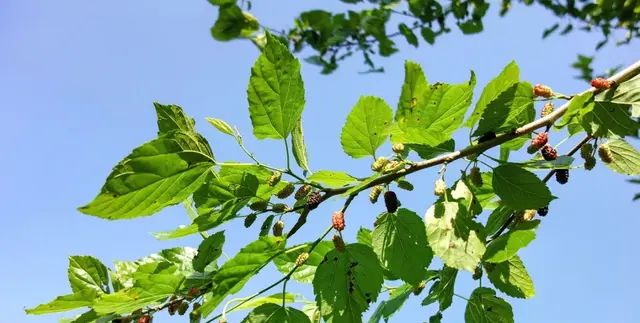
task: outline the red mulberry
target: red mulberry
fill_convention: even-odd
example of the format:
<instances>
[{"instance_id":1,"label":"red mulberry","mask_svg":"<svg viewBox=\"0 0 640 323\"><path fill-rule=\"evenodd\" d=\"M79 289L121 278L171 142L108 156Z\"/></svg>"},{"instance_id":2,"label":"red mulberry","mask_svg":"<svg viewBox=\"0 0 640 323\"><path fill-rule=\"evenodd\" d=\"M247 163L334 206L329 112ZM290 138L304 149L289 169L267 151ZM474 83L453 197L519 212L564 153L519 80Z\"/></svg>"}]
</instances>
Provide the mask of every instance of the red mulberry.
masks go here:
<instances>
[{"instance_id":1,"label":"red mulberry","mask_svg":"<svg viewBox=\"0 0 640 323\"><path fill-rule=\"evenodd\" d=\"M558 156L557 153L556 149L549 145L546 145L542 148L541 153L542 155L545 160L549 161L556 160Z\"/></svg>"},{"instance_id":2,"label":"red mulberry","mask_svg":"<svg viewBox=\"0 0 640 323\"><path fill-rule=\"evenodd\" d=\"M536 137L532 139L531 143L527 149L528 153L532 154L534 153L547 144L548 140L548 133L546 132L540 132Z\"/></svg>"},{"instance_id":3,"label":"red mulberry","mask_svg":"<svg viewBox=\"0 0 640 323\"><path fill-rule=\"evenodd\" d=\"M533 89L533 94L538 97L540 97L549 98L553 96L553 92L551 88L547 86L540 84L536 84Z\"/></svg>"},{"instance_id":4,"label":"red mulberry","mask_svg":"<svg viewBox=\"0 0 640 323\"><path fill-rule=\"evenodd\" d=\"M335 249L340 252L344 252L346 248L345 244L342 238L338 235L334 235L332 240L334 245Z\"/></svg>"},{"instance_id":5,"label":"red mulberry","mask_svg":"<svg viewBox=\"0 0 640 323\"><path fill-rule=\"evenodd\" d=\"M344 230L345 226L345 224L344 213L341 211L337 211L333 213L332 218L332 225L335 230L340 231Z\"/></svg>"},{"instance_id":6,"label":"red mulberry","mask_svg":"<svg viewBox=\"0 0 640 323\"><path fill-rule=\"evenodd\" d=\"M308 209L312 210L318 207L318 206L322 201L322 197L320 193L318 192L313 192L308 195L306 204Z\"/></svg>"},{"instance_id":7,"label":"red mulberry","mask_svg":"<svg viewBox=\"0 0 640 323\"><path fill-rule=\"evenodd\" d=\"M609 89L611 86L611 82L604 78L596 78L591 81L591 86L592 86L597 89L602 89L600 90Z\"/></svg>"}]
</instances>

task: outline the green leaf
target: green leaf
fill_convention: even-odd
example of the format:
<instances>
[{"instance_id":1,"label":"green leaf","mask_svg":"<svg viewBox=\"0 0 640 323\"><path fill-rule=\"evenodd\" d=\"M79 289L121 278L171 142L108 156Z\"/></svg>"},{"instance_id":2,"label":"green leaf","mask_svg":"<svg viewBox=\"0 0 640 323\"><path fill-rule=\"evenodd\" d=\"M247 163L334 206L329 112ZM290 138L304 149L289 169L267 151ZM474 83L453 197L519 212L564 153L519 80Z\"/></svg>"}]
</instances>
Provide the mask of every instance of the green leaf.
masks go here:
<instances>
[{"instance_id":1,"label":"green leaf","mask_svg":"<svg viewBox=\"0 0 640 323\"><path fill-rule=\"evenodd\" d=\"M496 233L502 225L506 222L509 217L514 211L514 210L508 207L501 203L489 216L486 223L485 228L485 232L484 230L486 236L490 236Z\"/></svg>"},{"instance_id":2,"label":"green leaf","mask_svg":"<svg viewBox=\"0 0 640 323\"><path fill-rule=\"evenodd\" d=\"M357 233L357 237L356 238L357 242L370 246L372 246L372 231L366 228L362 227L360 227Z\"/></svg>"},{"instance_id":3,"label":"green leaf","mask_svg":"<svg viewBox=\"0 0 640 323\"><path fill-rule=\"evenodd\" d=\"M86 214L108 219L126 219L150 215L157 212L167 206L179 203L184 200L204 182L205 175L213 165L213 157L206 141L201 141L197 135L179 130L174 130L137 148L117 165L107 179L98 196L86 206L80 207L79 211Z\"/></svg>"},{"instance_id":4,"label":"green leaf","mask_svg":"<svg viewBox=\"0 0 640 323\"><path fill-rule=\"evenodd\" d=\"M432 286L428 295L423 301L421 305L425 306L431 304L437 301L439 304L439 310L443 311L450 307L453 300L455 281L457 276L458 270L450 267L445 266L439 273L439 280Z\"/></svg>"},{"instance_id":5,"label":"green leaf","mask_svg":"<svg viewBox=\"0 0 640 323\"><path fill-rule=\"evenodd\" d=\"M526 247L530 242L534 240L536 236L535 231L540 222L538 219L520 224L513 229L497 238L488 245L484 257L485 262L500 263L508 260L515 256L520 249Z\"/></svg>"},{"instance_id":6,"label":"green leaf","mask_svg":"<svg viewBox=\"0 0 640 323\"><path fill-rule=\"evenodd\" d=\"M512 309L509 303L498 297L493 289L480 287L473 291L467 305L465 312L465 323L512 323L514 322Z\"/></svg>"},{"instance_id":7,"label":"green leaf","mask_svg":"<svg viewBox=\"0 0 640 323\"><path fill-rule=\"evenodd\" d=\"M238 135L234 129L226 122L224 120L210 117L208 117L205 119L219 131L224 134L231 135L229 136L237 137Z\"/></svg>"},{"instance_id":8,"label":"green leaf","mask_svg":"<svg viewBox=\"0 0 640 323\"><path fill-rule=\"evenodd\" d=\"M170 262L162 261L155 261L138 266L133 274L133 288L124 289L112 294L104 294L93 303L92 308L99 314L108 314L113 313L120 314L129 313L135 310L143 307L157 304L166 298L176 293L176 292L185 279L184 273L180 271L179 267Z\"/></svg>"},{"instance_id":9,"label":"green leaf","mask_svg":"<svg viewBox=\"0 0 640 323\"><path fill-rule=\"evenodd\" d=\"M520 126L522 126L534 120L535 116L535 111L531 84L524 82L519 82L503 92L486 106L481 119L476 130L473 135L476 136L481 136L489 132L497 133L510 131Z\"/></svg>"},{"instance_id":10,"label":"green leaf","mask_svg":"<svg viewBox=\"0 0 640 323\"><path fill-rule=\"evenodd\" d=\"M195 133L195 121L184 113L181 107L174 105L164 105L154 102L157 117L158 133L159 136L174 130L181 130L187 133Z\"/></svg>"},{"instance_id":11,"label":"green leaf","mask_svg":"<svg viewBox=\"0 0 640 323\"><path fill-rule=\"evenodd\" d=\"M429 244L435 255L439 256L447 266L458 269L464 269L473 273L485 251L484 239L479 236L480 230L479 225L472 221L467 209L463 205L456 202L438 202L428 209L425 216L426 227L426 231Z\"/></svg>"},{"instance_id":12,"label":"green leaf","mask_svg":"<svg viewBox=\"0 0 640 323\"><path fill-rule=\"evenodd\" d=\"M404 36L408 43L416 47L418 46L418 41L417 37L410 27L403 23L400 23L398 27L401 34Z\"/></svg>"},{"instance_id":13,"label":"green leaf","mask_svg":"<svg viewBox=\"0 0 640 323\"><path fill-rule=\"evenodd\" d=\"M512 61L502 70L500 74L490 81L485 87L481 95L476 104L474 111L464 125L471 128L478 122L483 115L485 109L504 92L511 88L518 83L519 77L519 68L515 61Z\"/></svg>"},{"instance_id":14,"label":"green leaf","mask_svg":"<svg viewBox=\"0 0 640 323\"><path fill-rule=\"evenodd\" d=\"M91 306L97 295L96 289L86 289L85 290L72 294L60 296L48 303L39 305L33 308L25 309L26 314L36 315L53 313L67 311L83 307Z\"/></svg>"},{"instance_id":15,"label":"green leaf","mask_svg":"<svg viewBox=\"0 0 640 323\"><path fill-rule=\"evenodd\" d=\"M493 201L496 197L492 186L492 182L493 174L490 172L482 172L481 175L482 181L482 185L478 186L473 183L468 176L465 176L465 181L464 182L466 185L472 192L475 199L479 204L482 209L492 209L496 207L496 203Z\"/></svg>"},{"instance_id":16,"label":"green leaf","mask_svg":"<svg viewBox=\"0 0 640 323\"><path fill-rule=\"evenodd\" d=\"M589 134L595 137L607 137L611 134L623 137L628 135L638 137L638 129L640 129L640 122L631 118L630 105L607 102L595 101L593 105L592 111L586 113L582 119L582 125Z\"/></svg>"},{"instance_id":17,"label":"green leaf","mask_svg":"<svg viewBox=\"0 0 640 323\"><path fill-rule=\"evenodd\" d=\"M468 20L462 23L458 22L457 24L460 29L465 35L472 34L480 33L483 29L483 25L481 20Z\"/></svg>"},{"instance_id":18,"label":"green leaf","mask_svg":"<svg viewBox=\"0 0 640 323\"><path fill-rule=\"evenodd\" d=\"M247 92L248 96L249 110L255 136L259 139L271 138L276 139L285 139L295 127L300 117L305 104L304 87L300 72L300 62L289 52L288 48L277 40L275 36L267 33L267 44L252 68L251 75Z\"/></svg>"},{"instance_id":19,"label":"green leaf","mask_svg":"<svg viewBox=\"0 0 640 323\"><path fill-rule=\"evenodd\" d=\"M615 172L627 175L640 175L640 153L634 147L624 140L619 138L618 138L607 141L607 143L613 157L613 161L610 163L605 163L606 166Z\"/></svg>"},{"instance_id":20,"label":"green leaf","mask_svg":"<svg viewBox=\"0 0 640 323\"><path fill-rule=\"evenodd\" d=\"M495 193L502 199L506 206L516 210L537 209L548 205L551 200L554 199L546 185L534 174L518 166L511 164L503 164L494 169L493 180L492 182Z\"/></svg>"},{"instance_id":21,"label":"green leaf","mask_svg":"<svg viewBox=\"0 0 640 323\"><path fill-rule=\"evenodd\" d=\"M222 265L213 277L212 282L214 287L201 307L201 311L204 317L209 314L229 295L240 291L247 281L284 249L285 242L282 237L262 237L244 247L231 259Z\"/></svg>"},{"instance_id":22,"label":"green leaf","mask_svg":"<svg viewBox=\"0 0 640 323\"><path fill-rule=\"evenodd\" d=\"M413 287L409 284L405 284L393 289L390 294L389 299L381 302L380 303L370 318L368 322L371 323L378 323L382 318L388 323L389 318L398 311L409 297L413 290Z\"/></svg>"},{"instance_id":23,"label":"green leaf","mask_svg":"<svg viewBox=\"0 0 640 323\"><path fill-rule=\"evenodd\" d=\"M193 273L192 261L196 254L196 250L192 248L185 248L178 247L161 250L159 253L153 254L135 261L115 261L115 272L111 272L112 284L120 286L119 289L132 288L134 285L135 276L141 266L150 264L167 263L175 265L177 272L182 275L187 276Z\"/></svg>"},{"instance_id":24,"label":"green leaf","mask_svg":"<svg viewBox=\"0 0 640 323\"><path fill-rule=\"evenodd\" d=\"M558 156L558 158L554 160L549 161L542 159L533 160L519 164L526 168L535 169L570 169L574 159L573 157L565 155L561 155L563 156Z\"/></svg>"},{"instance_id":25,"label":"green leaf","mask_svg":"<svg viewBox=\"0 0 640 323\"><path fill-rule=\"evenodd\" d=\"M530 134L528 134L523 136L515 138L501 145L500 146L500 160L507 161L509 157L511 151L516 151L522 148L530 139Z\"/></svg>"},{"instance_id":26,"label":"green leaf","mask_svg":"<svg viewBox=\"0 0 640 323\"><path fill-rule=\"evenodd\" d=\"M415 101L412 97L408 106L399 105L395 118L396 122L391 129L391 141L395 143L399 142L426 145L434 147L451 139L453 133L458 129L471 102L475 80L475 75L472 71L469 82L458 84L451 84L437 83L430 86L418 93L414 93ZM401 101L405 99L401 97Z\"/></svg>"},{"instance_id":27,"label":"green leaf","mask_svg":"<svg viewBox=\"0 0 640 323\"><path fill-rule=\"evenodd\" d=\"M412 285L417 285L422 281L426 273L426 269L432 260L433 254L428 244L425 229L420 217L415 213L401 207L395 214L391 213L385 213L377 221L377 225L374 230L372 236L372 243L374 251L377 253L382 264L386 268L406 282Z\"/></svg>"},{"instance_id":28,"label":"green leaf","mask_svg":"<svg viewBox=\"0 0 640 323\"><path fill-rule=\"evenodd\" d=\"M535 291L533 283L520 258L517 255L504 262L493 265L487 265L488 277L489 279L495 287L509 296L519 298L531 298L535 295Z\"/></svg>"},{"instance_id":29,"label":"green leaf","mask_svg":"<svg viewBox=\"0 0 640 323\"><path fill-rule=\"evenodd\" d=\"M261 305L253 310L246 318L241 321L244 323L300 323L311 322L307 315L301 311L291 307L283 307L279 305L270 303Z\"/></svg>"},{"instance_id":30,"label":"green leaf","mask_svg":"<svg viewBox=\"0 0 640 323\"><path fill-rule=\"evenodd\" d=\"M396 120L399 117L400 113L405 113L414 108L417 103L418 97L422 95L422 93L428 90L428 84L425 76L419 64L408 60L404 64L405 72L405 76L398 105L398 111L396 116Z\"/></svg>"},{"instance_id":31,"label":"green leaf","mask_svg":"<svg viewBox=\"0 0 640 323\"><path fill-rule=\"evenodd\" d=\"M314 173L308 177L308 180L314 182L331 187L336 188L344 186L353 183L358 179L350 175L345 172L325 170L321 170Z\"/></svg>"},{"instance_id":32,"label":"green leaf","mask_svg":"<svg viewBox=\"0 0 640 323\"><path fill-rule=\"evenodd\" d=\"M329 241L321 241L309 255L307 261L295 271L291 277L295 280L304 283L312 283L316 270L322 261L325 255L334 248L333 243ZM300 254L309 250L311 244L306 244L306 247L297 250L292 252L285 253L274 259L274 263L277 269L284 274L288 274L295 266L296 260Z\"/></svg>"},{"instance_id":33,"label":"green leaf","mask_svg":"<svg viewBox=\"0 0 640 323\"><path fill-rule=\"evenodd\" d=\"M415 144L411 144L405 145L410 149L416 152L421 158L425 159L429 159L445 153L453 152L455 149L455 142L452 138L434 147L425 145Z\"/></svg>"},{"instance_id":34,"label":"green leaf","mask_svg":"<svg viewBox=\"0 0 640 323\"><path fill-rule=\"evenodd\" d=\"M392 119L392 110L383 99L371 96L362 96L358 101L349 114L341 132L341 144L345 153L354 158L359 158L369 156L375 156L376 151L386 140L388 136L388 132Z\"/></svg>"},{"instance_id":35,"label":"green leaf","mask_svg":"<svg viewBox=\"0 0 640 323\"><path fill-rule=\"evenodd\" d=\"M557 121L554 126L556 129L560 129L570 124L575 123L580 123L583 115L593 109L593 92L587 92L573 97L570 101L566 111L561 120Z\"/></svg>"},{"instance_id":36,"label":"green leaf","mask_svg":"<svg viewBox=\"0 0 640 323\"><path fill-rule=\"evenodd\" d=\"M235 311L250 309L255 308L264 304L282 304L283 300L283 293L278 293L269 296L257 298L253 299L242 304L237 307L233 308L233 310L230 309L226 312L229 313ZM289 293L285 293L284 298L287 303L294 303L296 298L294 294Z\"/></svg>"},{"instance_id":37,"label":"green leaf","mask_svg":"<svg viewBox=\"0 0 640 323\"><path fill-rule=\"evenodd\" d=\"M309 171L309 164L306 145L305 146L303 131L302 123L302 119L299 119L292 131L292 139L291 137L292 145L292 151L295 159L298 165L305 171Z\"/></svg>"},{"instance_id":38,"label":"green leaf","mask_svg":"<svg viewBox=\"0 0 640 323\"><path fill-rule=\"evenodd\" d=\"M249 36L259 29L259 23L251 14L244 12L236 4L226 4L219 7L218 18L211 29L211 33L214 38L219 41L228 41L240 37L245 37Z\"/></svg>"},{"instance_id":39,"label":"green leaf","mask_svg":"<svg viewBox=\"0 0 640 323\"><path fill-rule=\"evenodd\" d=\"M222 247L225 241L225 236L223 231L221 231L209 236L203 240L198 248L198 251L192 262L193 268L197 271L203 272L208 265L218 259L222 252Z\"/></svg>"},{"instance_id":40,"label":"green leaf","mask_svg":"<svg viewBox=\"0 0 640 323\"><path fill-rule=\"evenodd\" d=\"M344 253L333 249L326 255L322 263L318 266L313 282L313 286L317 304L321 308L325 320L336 323L345 322L362 322L362 313L367 310L371 302L375 302L382 286L383 280L382 268L373 250L368 246L361 244L348 244Z\"/></svg>"},{"instance_id":41,"label":"green leaf","mask_svg":"<svg viewBox=\"0 0 640 323\"><path fill-rule=\"evenodd\" d=\"M69 258L68 277L71 288L74 293L78 293L87 290L94 290L98 294L109 293L109 278L106 266L96 258L89 256L71 256Z\"/></svg>"}]
</instances>

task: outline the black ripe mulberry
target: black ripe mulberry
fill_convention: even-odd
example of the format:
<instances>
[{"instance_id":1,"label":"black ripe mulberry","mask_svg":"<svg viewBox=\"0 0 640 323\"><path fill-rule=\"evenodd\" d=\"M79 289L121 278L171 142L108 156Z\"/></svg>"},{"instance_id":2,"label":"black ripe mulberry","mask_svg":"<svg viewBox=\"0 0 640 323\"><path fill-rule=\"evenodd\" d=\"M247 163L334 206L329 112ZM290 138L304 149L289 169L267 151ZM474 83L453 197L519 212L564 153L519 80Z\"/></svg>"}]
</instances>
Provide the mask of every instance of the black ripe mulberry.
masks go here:
<instances>
[{"instance_id":1,"label":"black ripe mulberry","mask_svg":"<svg viewBox=\"0 0 640 323\"><path fill-rule=\"evenodd\" d=\"M537 211L540 216L546 216L548 214L549 208L548 206L544 206L546 207L539 208L538 211Z\"/></svg>"},{"instance_id":2,"label":"black ripe mulberry","mask_svg":"<svg viewBox=\"0 0 640 323\"><path fill-rule=\"evenodd\" d=\"M541 153L542 155L545 160L549 161L556 160L558 156L557 153L556 149L549 145L546 145L542 148Z\"/></svg>"},{"instance_id":3,"label":"black ripe mulberry","mask_svg":"<svg viewBox=\"0 0 640 323\"><path fill-rule=\"evenodd\" d=\"M397 198L397 196L395 192L391 191L388 191L384 193L384 199L386 208L389 213L395 213L398 208L400 204Z\"/></svg>"},{"instance_id":4,"label":"black ripe mulberry","mask_svg":"<svg viewBox=\"0 0 640 323\"><path fill-rule=\"evenodd\" d=\"M306 205L309 210L312 210L318 207L322 200L322 195L318 192L313 192L308 195Z\"/></svg>"},{"instance_id":5,"label":"black ripe mulberry","mask_svg":"<svg viewBox=\"0 0 640 323\"><path fill-rule=\"evenodd\" d=\"M556 181L561 184L565 184L568 182L569 178L569 170L567 169L557 169L555 173Z\"/></svg>"}]
</instances>

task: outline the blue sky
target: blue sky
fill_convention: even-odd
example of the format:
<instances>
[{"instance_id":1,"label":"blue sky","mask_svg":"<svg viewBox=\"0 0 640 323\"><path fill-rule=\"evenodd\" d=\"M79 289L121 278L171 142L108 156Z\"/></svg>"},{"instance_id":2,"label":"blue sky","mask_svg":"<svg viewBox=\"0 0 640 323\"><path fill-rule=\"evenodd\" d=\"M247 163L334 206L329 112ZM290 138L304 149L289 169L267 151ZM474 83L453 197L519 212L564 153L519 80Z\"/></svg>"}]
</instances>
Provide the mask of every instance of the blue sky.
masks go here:
<instances>
[{"instance_id":1,"label":"blue sky","mask_svg":"<svg viewBox=\"0 0 640 323\"><path fill-rule=\"evenodd\" d=\"M198 236L172 241L156 241L149 233L169 229L188 221L181 207L171 207L154 216L128 221L111 222L79 214L75 209L95 196L112 166L134 147L156 136L153 101L179 104L198 121L198 129L208 137L218 160L244 160L239 148L204 122L206 116L218 117L238 126L245 136L249 147L266 163L283 165L281 142L253 140L245 93L251 66L259 53L250 42L217 43L208 34L217 11L205 1L78 1L10 0L0 3L0 94L4 124L0 129L5 152L0 156L0 213L4 219L0 243L3 312L0 322L52 322L65 315L25 316L22 308L44 302L69 291L66 280L67 256L93 254L109 265L115 260L132 260L162 249L180 245L198 246ZM557 197L538 231L538 239L520 254L534 280L537 295L531 300L511 300L517 322L640 322L640 312L636 298L640 281L635 247L640 203L630 201L637 188L600 165L593 172L573 171L569 185L549 184ZM312 169L342 170L365 176L370 160L351 160L341 150L338 137L345 117L360 95L378 95L395 107L403 78L403 63L406 58L421 63L430 81L463 82L473 68L480 88L514 58L520 65L522 78L533 83L543 82L568 94L584 89L587 85L573 78L576 73L568 67L578 53L591 54L600 35L579 33L541 40L542 30L557 21L544 11L516 6L506 18L498 19L494 7L482 34L463 38L457 30L439 40L435 47L423 46L416 50L399 40L401 51L390 58L376 60L388 71L383 74L358 75L364 68L359 58L350 59L333 74L324 77L314 65L302 64L307 100L304 117ZM291 0L270 4L254 1L255 15L266 25L285 28L298 11L325 5L323 0L303 3ZM436 172L432 169L411 178L418 190L399 194L403 204L422 215L434 199L430 192ZM627 47L607 47L597 55L596 70L634 62L640 49L637 43ZM362 199L353 203L346 234L353 237L360 224L370 226L381 208ZM314 239L341 201L337 200L320 209L293 242ZM392 322L415 322L427 320L437 309L418 306L422 298L413 297ZM225 249L230 255L256 236L256 228L246 230L238 223L224 227L228 236ZM238 298L263 287L278 276L269 269L254 280ZM462 322L465 301L455 297L453 306L445 314L445 322ZM466 273L458 281L456 293L467 297L476 284ZM290 284L293 290L312 298L309 288ZM555 144L565 137L558 132L551 139ZM170 322L161 316L154 322Z\"/></svg>"}]
</instances>

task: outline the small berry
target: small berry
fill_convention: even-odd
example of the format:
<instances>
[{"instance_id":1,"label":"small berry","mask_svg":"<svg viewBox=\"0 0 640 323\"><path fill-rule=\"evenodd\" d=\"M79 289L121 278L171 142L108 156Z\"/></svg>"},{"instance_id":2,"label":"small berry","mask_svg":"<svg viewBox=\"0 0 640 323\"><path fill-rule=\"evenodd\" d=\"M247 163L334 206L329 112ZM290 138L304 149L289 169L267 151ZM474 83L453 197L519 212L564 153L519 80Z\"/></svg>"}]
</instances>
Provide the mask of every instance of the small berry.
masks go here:
<instances>
[{"instance_id":1,"label":"small berry","mask_svg":"<svg viewBox=\"0 0 640 323\"><path fill-rule=\"evenodd\" d=\"M318 192L313 192L308 195L306 205L309 210L312 210L318 207L318 206L322 201L322 197L320 193Z\"/></svg>"},{"instance_id":2,"label":"small berry","mask_svg":"<svg viewBox=\"0 0 640 323\"><path fill-rule=\"evenodd\" d=\"M536 84L533 89L533 94L538 97L551 98L549 97L553 96L553 92L551 88L547 86L540 84Z\"/></svg>"},{"instance_id":3,"label":"small berry","mask_svg":"<svg viewBox=\"0 0 640 323\"><path fill-rule=\"evenodd\" d=\"M397 183L398 188L409 191L413 191L414 189L414 185L409 182L405 180L398 180Z\"/></svg>"},{"instance_id":4,"label":"small berry","mask_svg":"<svg viewBox=\"0 0 640 323\"><path fill-rule=\"evenodd\" d=\"M395 172L399 170L404 166L402 162L393 160L388 163L387 163L383 170L383 173L391 173Z\"/></svg>"},{"instance_id":5,"label":"small berry","mask_svg":"<svg viewBox=\"0 0 640 323\"><path fill-rule=\"evenodd\" d=\"M248 215L247 215L244 220L244 226L245 228L249 228L255 221L257 219L257 215L253 213Z\"/></svg>"},{"instance_id":6,"label":"small berry","mask_svg":"<svg viewBox=\"0 0 640 323\"><path fill-rule=\"evenodd\" d=\"M554 111L554 106L552 102L547 102L543 107L541 111L541 117L543 117L543 118L550 114Z\"/></svg>"},{"instance_id":7,"label":"small berry","mask_svg":"<svg viewBox=\"0 0 640 323\"><path fill-rule=\"evenodd\" d=\"M374 162L371 167L372 171L378 172L382 171L389 161L387 159L383 157L378 157Z\"/></svg>"},{"instance_id":8,"label":"small berry","mask_svg":"<svg viewBox=\"0 0 640 323\"><path fill-rule=\"evenodd\" d=\"M589 143L581 146L580 153L581 157L586 160L590 158L588 157L592 157L593 151L593 145Z\"/></svg>"},{"instance_id":9,"label":"small berry","mask_svg":"<svg viewBox=\"0 0 640 323\"><path fill-rule=\"evenodd\" d=\"M268 203L269 202L262 200L252 203L249 207L250 209L254 211L263 211L267 209Z\"/></svg>"},{"instance_id":10,"label":"small berry","mask_svg":"<svg viewBox=\"0 0 640 323\"><path fill-rule=\"evenodd\" d=\"M441 179L436 180L434 187L434 195L439 196L444 196L446 192L447 188L447 186L444 180L440 178Z\"/></svg>"},{"instance_id":11,"label":"small berry","mask_svg":"<svg viewBox=\"0 0 640 323\"><path fill-rule=\"evenodd\" d=\"M588 156L590 157L586 159L584 164L584 168L587 170L591 170L595 167L596 163L597 162L595 157L591 156Z\"/></svg>"},{"instance_id":12,"label":"small berry","mask_svg":"<svg viewBox=\"0 0 640 323\"><path fill-rule=\"evenodd\" d=\"M375 204L377 201L380 195L383 190L383 186L381 185L377 185L373 187L372 188L369 195L369 199L371 203Z\"/></svg>"},{"instance_id":13,"label":"small berry","mask_svg":"<svg viewBox=\"0 0 640 323\"><path fill-rule=\"evenodd\" d=\"M305 184L301 186L300 187L296 192L294 196L296 200L300 200L307 196L311 191L312 189L311 185Z\"/></svg>"},{"instance_id":14,"label":"small berry","mask_svg":"<svg viewBox=\"0 0 640 323\"><path fill-rule=\"evenodd\" d=\"M196 287L191 287L193 288L190 288L187 294L187 295L186 299L190 300L196 297L200 294L200 289Z\"/></svg>"},{"instance_id":15,"label":"small berry","mask_svg":"<svg viewBox=\"0 0 640 323\"><path fill-rule=\"evenodd\" d=\"M604 78L596 78L592 80L591 81L591 86L595 87L594 88L603 90L604 89L609 89L611 86L611 82Z\"/></svg>"},{"instance_id":16,"label":"small berry","mask_svg":"<svg viewBox=\"0 0 640 323\"><path fill-rule=\"evenodd\" d=\"M334 245L335 249L340 252L344 252L346 247L345 248L345 244L342 238L338 235L334 235L332 240Z\"/></svg>"},{"instance_id":17,"label":"small berry","mask_svg":"<svg viewBox=\"0 0 640 323\"><path fill-rule=\"evenodd\" d=\"M537 211L539 215L544 217L545 216L548 214L549 208L550 207L546 206L541 208Z\"/></svg>"},{"instance_id":18,"label":"small berry","mask_svg":"<svg viewBox=\"0 0 640 323\"><path fill-rule=\"evenodd\" d=\"M296 258L295 265L299 267L300 266L301 266L307 261L309 257L309 253L305 252L303 252Z\"/></svg>"},{"instance_id":19,"label":"small berry","mask_svg":"<svg viewBox=\"0 0 640 323\"><path fill-rule=\"evenodd\" d=\"M146 314L144 315L139 317L138 322L139 323L151 323L152 321L152 317L150 315Z\"/></svg>"},{"instance_id":20,"label":"small berry","mask_svg":"<svg viewBox=\"0 0 640 323\"><path fill-rule=\"evenodd\" d=\"M483 271L481 267L479 265L474 271L473 276L472 274L472 279L474 280L478 280L482 277Z\"/></svg>"},{"instance_id":21,"label":"small berry","mask_svg":"<svg viewBox=\"0 0 640 323\"><path fill-rule=\"evenodd\" d=\"M388 191L384 193L384 199L386 208L388 213L395 213L398 208L400 204L400 202L398 201L396 193L392 191Z\"/></svg>"},{"instance_id":22,"label":"small berry","mask_svg":"<svg viewBox=\"0 0 640 323\"><path fill-rule=\"evenodd\" d=\"M603 162L608 164L609 163L613 162L614 158L609 146L606 142L605 144L600 145L598 148L598 154L600 158Z\"/></svg>"},{"instance_id":23,"label":"small berry","mask_svg":"<svg viewBox=\"0 0 640 323\"><path fill-rule=\"evenodd\" d=\"M522 219L525 221L531 221L535 216L537 211L533 209L528 209L530 210L525 210L522 216Z\"/></svg>"},{"instance_id":24,"label":"small berry","mask_svg":"<svg viewBox=\"0 0 640 323\"><path fill-rule=\"evenodd\" d=\"M397 143L392 145L392 151L397 154L403 154L405 150L405 145L401 143Z\"/></svg>"},{"instance_id":25,"label":"small berry","mask_svg":"<svg viewBox=\"0 0 640 323\"><path fill-rule=\"evenodd\" d=\"M278 171L274 171L271 176L267 181L268 185L270 186L274 186L280 181L282 174L282 173Z\"/></svg>"},{"instance_id":26,"label":"small berry","mask_svg":"<svg viewBox=\"0 0 640 323\"><path fill-rule=\"evenodd\" d=\"M178 313L179 315L183 315L185 314L189 307L189 303L187 302L183 302L179 305L178 309Z\"/></svg>"},{"instance_id":27,"label":"small berry","mask_svg":"<svg viewBox=\"0 0 640 323\"><path fill-rule=\"evenodd\" d=\"M548 141L548 133L546 132L542 132L538 134L537 134L535 138L532 139L531 143L527 149L527 152L531 154L535 153L535 152L546 145Z\"/></svg>"},{"instance_id":28,"label":"small berry","mask_svg":"<svg viewBox=\"0 0 640 323\"><path fill-rule=\"evenodd\" d=\"M473 185L479 187L483 185L483 181L482 176L480 170L477 166L471 167L469 177Z\"/></svg>"},{"instance_id":29,"label":"small berry","mask_svg":"<svg viewBox=\"0 0 640 323\"><path fill-rule=\"evenodd\" d=\"M557 158L557 153L556 149L549 145L546 145L542 148L541 153L542 155L545 160L549 161L556 160Z\"/></svg>"},{"instance_id":30,"label":"small berry","mask_svg":"<svg viewBox=\"0 0 640 323\"><path fill-rule=\"evenodd\" d=\"M337 211L333 213L332 218L332 225L335 230L340 231L344 230L345 226L345 224L344 213L341 211Z\"/></svg>"},{"instance_id":31,"label":"small berry","mask_svg":"<svg viewBox=\"0 0 640 323\"><path fill-rule=\"evenodd\" d=\"M423 291L426 286L426 281L423 280L417 285L413 287L413 294L417 296Z\"/></svg>"},{"instance_id":32,"label":"small berry","mask_svg":"<svg viewBox=\"0 0 640 323\"><path fill-rule=\"evenodd\" d=\"M284 222L281 220L279 220L273 225L272 230L273 235L277 237L282 236L283 231L284 227Z\"/></svg>"},{"instance_id":33,"label":"small berry","mask_svg":"<svg viewBox=\"0 0 640 323\"><path fill-rule=\"evenodd\" d=\"M291 195L294 192L295 188L294 184L290 183L289 182L286 186L279 191L277 192L276 196L280 199L285 199Z\"/></svg>"},{"instance_id":34,"label":"small berry","mask_svg":"<svg viewBox=\"0 0 640 323\"><path fill-rule=\"evenodd\" d=\"M568 182L569 178L569 170L567 169L557 169L555 173L556 181L561 184L565 184Z\"/></svg>"},{"instance_id":35,"label":"small berry","mask_svg":"<svg viewBox=\"0 0 640 323\"><path fill-rule=\"evenodd\" d=\"M277 203L272 206L272 211L278 213L284 213L288 208L289 207L285 204L281 203Z\"/></svg>"}]
</instances>

